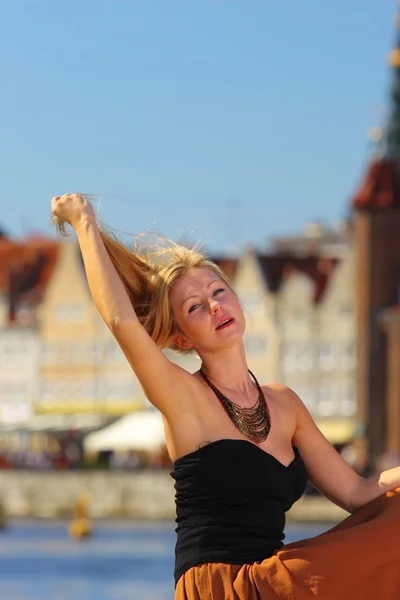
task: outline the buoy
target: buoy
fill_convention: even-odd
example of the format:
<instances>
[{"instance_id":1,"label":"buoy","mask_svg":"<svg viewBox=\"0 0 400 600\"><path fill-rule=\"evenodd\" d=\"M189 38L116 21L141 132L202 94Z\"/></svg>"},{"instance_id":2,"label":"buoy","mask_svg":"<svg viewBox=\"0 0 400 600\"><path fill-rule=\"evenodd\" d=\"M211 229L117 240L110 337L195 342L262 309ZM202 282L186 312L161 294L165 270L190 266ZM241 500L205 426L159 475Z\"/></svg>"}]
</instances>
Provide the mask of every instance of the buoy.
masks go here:
<instances>
[{"instance_id":1,"label":"buoy","mask_svg":"<svg viewBox=\"0 0 400 600\"><path fill-rule=\"evenodd\" d=\"M88 499L85 495L81 495L76 499L74 513L74 518L69 525L68 529L68 533L71 538L77 540L83 539L93 534L93 526L91 521L88 517Z\"/></svg>"}]
</instances>

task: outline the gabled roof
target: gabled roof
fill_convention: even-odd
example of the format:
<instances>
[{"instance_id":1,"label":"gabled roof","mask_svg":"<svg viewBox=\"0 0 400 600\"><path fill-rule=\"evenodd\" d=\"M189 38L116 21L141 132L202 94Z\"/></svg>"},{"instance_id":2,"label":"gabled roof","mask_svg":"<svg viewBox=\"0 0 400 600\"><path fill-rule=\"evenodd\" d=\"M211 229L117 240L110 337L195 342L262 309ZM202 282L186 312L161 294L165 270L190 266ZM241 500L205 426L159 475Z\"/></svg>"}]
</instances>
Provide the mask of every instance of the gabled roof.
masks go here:
<instances>
[{"instance_id":1,"label":"gabled roof","mask_svg":"<svg viewBox=\"0 0 400 600\"><path fill-rule=\"evenodd\" d=\"M286 279L294 274L301 273L309 277L314 286L314 291L313 298L315 303L321 302L330 277L338 262L337 258L328 258L317 256L300 257L287 254L278 255L280 254L270 255L257 253L256 256L268 288L273 293L278 292L285 279Z\"/></svg>"},{"instance_id":2,"label":"gabled roof","mask_svg":"<svg viewBox=\"0 0 400 600\"><path fill-rule=\"evenodd\" d=\"M352 204L355 209L386 210L395 208L400 210L400 164L399 160L387 158L383 158L380 160L376 160L371 163L368 168L367 173L360 187L353 200Z\"/></svg>"},{"instance_id":3,"label":"gabled roof","mask_svg":"<svg viewBox=\"0 0 400 600\"><path fill-rule=\"evenodd\" d=\"M10 316L11 320L15 319L15 309L19 303L24 302L30 305L34 305L40 301L51 278L58 256L59 242L44 238L30 238L21 242L0 239L0 291L9 296L10 306Z\"/></svg>"},{"instance_id":4,"label":"gabled roof","mask_svg":"<svg viewBox=\"0 0 400 600\"><path fill-rule=\"evenodd\" d=\"M237 268L239 262L237 258L227 257L211 257L211 260L220 267L220 269L224 272L228 279L232 281L235 275Z\"/></svg>"}]
</instances>

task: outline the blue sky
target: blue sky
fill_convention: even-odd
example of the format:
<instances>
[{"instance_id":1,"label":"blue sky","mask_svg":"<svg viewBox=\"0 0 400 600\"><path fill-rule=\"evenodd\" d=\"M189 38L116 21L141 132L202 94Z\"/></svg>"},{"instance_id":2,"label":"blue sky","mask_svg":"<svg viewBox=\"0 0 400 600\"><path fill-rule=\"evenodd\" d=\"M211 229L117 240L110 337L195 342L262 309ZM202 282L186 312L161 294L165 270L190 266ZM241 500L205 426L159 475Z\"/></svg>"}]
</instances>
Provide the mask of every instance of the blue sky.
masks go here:
<instances>
[{"instance_id":1,"label":"blue sky","mask_svg":"<svg viewBox=\"0 0 400 600\"><path fill-rule=\"evenodd\" d=\"M296 231L312 218L332 223L346 214L349 201L365 169L370 150L366 134L368 127L384 121L390 76L386 57L394 42L395 0L290 0L283 2L268 0L69 0L15 0L0 4L1 112L0 149L0 223L15 237L34 231L52 235L48 222L50 197L75 190L101 195L100 217L117 229L133 233L155 228L176 239L182 236L206 243L214 251L223 252L249 244L263 246L271 235Z\"/></svg>"}]
</instances>

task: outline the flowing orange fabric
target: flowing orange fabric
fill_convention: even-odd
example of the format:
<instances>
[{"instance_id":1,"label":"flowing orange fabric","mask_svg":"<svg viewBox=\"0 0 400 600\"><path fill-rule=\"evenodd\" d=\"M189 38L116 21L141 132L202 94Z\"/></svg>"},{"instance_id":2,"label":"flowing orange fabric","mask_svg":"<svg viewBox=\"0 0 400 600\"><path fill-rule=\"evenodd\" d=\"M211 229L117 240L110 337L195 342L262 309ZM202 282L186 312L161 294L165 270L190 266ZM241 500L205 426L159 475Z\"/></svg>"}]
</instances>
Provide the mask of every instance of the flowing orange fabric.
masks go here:
<instances>
[{"instance_id":1,"label":"flowing orange fabric","mask_svg":"<svg viewBox=\"0 0 400 600\"><path fill-rule=\"evenodd\" d=\"M325 600L400 600L400 493L392 495L383 495L362 507L334 528L316 537L288 544L271 557L261 562L243 566L218 563L210 563L190 568L179 580L176 587L175 600L308 600L312 599Z\"/></svg>"}]
</instances>

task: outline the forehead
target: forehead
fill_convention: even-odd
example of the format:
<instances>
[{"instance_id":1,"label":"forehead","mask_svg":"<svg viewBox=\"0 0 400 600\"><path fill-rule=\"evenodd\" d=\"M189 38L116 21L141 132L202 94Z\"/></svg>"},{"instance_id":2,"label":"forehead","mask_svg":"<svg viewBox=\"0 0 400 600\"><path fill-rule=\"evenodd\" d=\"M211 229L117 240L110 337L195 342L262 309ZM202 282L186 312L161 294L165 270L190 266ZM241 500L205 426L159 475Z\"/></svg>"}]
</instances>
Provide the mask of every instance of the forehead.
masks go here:
<instances>
[{"instance_id":1,"label":"forehead","mask_svg":"<svg viewBox=\"0 0 400 600\"><path fill-rule=\"evenodd\" d=\"M213 281L220 281L220 279L216 273L209 269L205 268L193 268L183 275L173 286L170 292L170 297L172 302L177 301L184 301L184 299L200 291L208 286Z\"/></svg>"}]
</instances>

